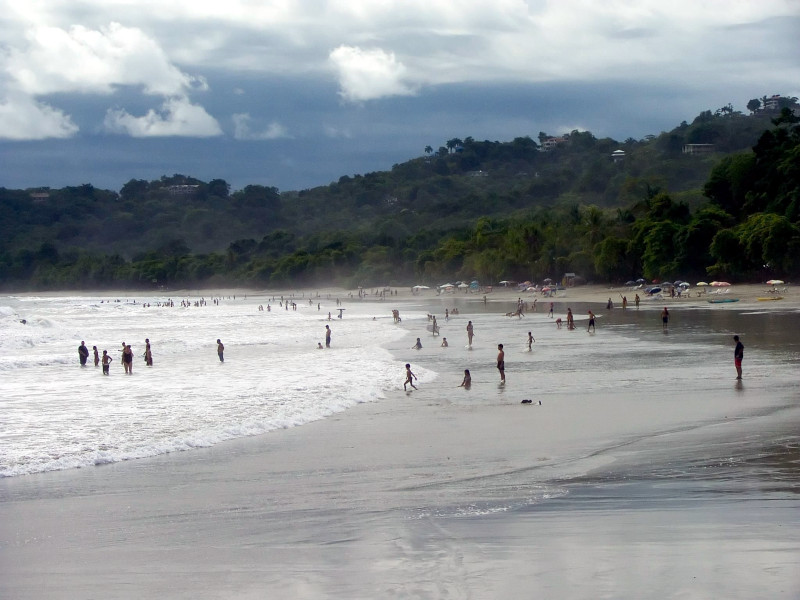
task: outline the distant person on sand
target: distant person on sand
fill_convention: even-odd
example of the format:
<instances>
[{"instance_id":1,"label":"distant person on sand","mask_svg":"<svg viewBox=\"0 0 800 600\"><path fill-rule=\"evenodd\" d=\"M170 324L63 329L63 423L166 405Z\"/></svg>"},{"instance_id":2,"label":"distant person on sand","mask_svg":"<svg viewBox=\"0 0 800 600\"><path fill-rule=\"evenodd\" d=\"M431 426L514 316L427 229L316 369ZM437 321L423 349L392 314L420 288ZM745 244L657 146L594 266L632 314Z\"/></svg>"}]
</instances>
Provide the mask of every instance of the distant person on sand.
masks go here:
<instances>
[{"instance_id":1,"label":"distant person on sand","mask_svg":"<svg viewBox=\"0 0 800 600\"><path fill-rule=\"evenodd\" d=\"M417 350L422 349L421 339L419 338L416 339L416 344L410 349L415 349Z\"/></svg>"},{"instance_id":2,"label":"distant person on sand","mask_svg":"<svg viewBox=\"0 0 800 600\"><path fill-rule=\"evenodd\" d=\"M112 356L108 355L107 350L104 350L102 358L102 375L109 375L109 368L112 361Z\"/></svg>"},{"instance_id":3,"label":"distant person on sand","mask_svg":"<svg viewBox=\"0 0 800 600\"><path fill-rule=\"evenodd\" d=\"M468 337L468 345L472 347L472 342L474 334L473 325L471 320L467 323L466 329Z\"/></svg>"},{"instance_id":4,"label":"distant person on sand","mask_svg":"<svg viewBox=\"0 0 800 600\"><path fill-rule=\"evenodd\" d=\"M468 390L471 388L471 377L469 369L465 369L464 373L464 377L459 387L463 387Z\"/></svg>"},{"instance_id":5,"label":"distant person on sand","mask_svg":"<svg viewBox=\"0 0 800 600\"><path fill-rule=\"evenodd\" d=\"M665 332L668 328L668 325L670 316L667 307L664 307L661 313L662 324L662 328Z\"/></svg>"},{"instance_id":6,"label":"distant person on sand","mask_svg":"<svg viewBox=\"0 0 800 600\"><path fill-rule=\"evenodd\" d=\"M505 374L504 355L503 344L498 344L497 367L498 371L500 372L501 384L505 384Z\"/></svg>"},{"instance_id":7,"label":"distant person on sand","mask_svg":"<svg viewBox=\"0 0 800 600\"><path fill-rule=\"evenodd\" d=\"M330 328L328 324L325 327L326 330L325 335L325 342L326 348L330 348L331 337L331 333L332 333Z\"/></svg>"},{"instance_id":8,"label":"distant person on sand","mask_svg":"<svg viewBox=\"0 0 800 600\"><path fill-rule=\"evenodd\" d=\"M595 324L595 317L594 313L590 310L588 310L589 320L588 326L587 328L587 332L591 331L594 332L596 331Z\"/></svg>"},{"instance_id":9,"label":"distant person on sand","mask_svg":"<svg viewBox=\"0 0 800 600\"><path fill-rule=\"evenodd\" d=\"M224 362L224 346L220 339L217 339L217 351L220 362Z\"/></svg>"},{"instance_id":10,"label":"distant person on sand","mask_svg":"<svg viewBox=\"0 0 800 600\"><path fill-rule=\"evenodd\" d=\"M124 368L126 374L132 375L133 353L131 346L127 345L123 351L122 355L122 359Z\"/></svg>"},{"instance_id":11,"label":"distant person on sand","mask_svg":"<svg viewBox=\"0 0 800 600\"><path fill-rule=\"evenodd\" d=\"M413 384L413 380L417 378L415 374L411 371L410 364L406 364L406 379L404 383L404 391L407 390L407 385L410 384L413 389L419 389Z\"/></svg>"},{"instance_id":12,"label":"distant person on sand","mask_svg":"<svg viewBox=\"0 0 800 600\"><path fill-rule=\"evenodd\" d=\"M98 366L100 362L100 358L97 346L93 346L94 362L95 367L97 367Z\"/></svg>"},{"instance_id":13,"label":"distant person on sand","mask_svg":"<svg viewBox=\"0 0 800 600\"><path fill-rule=\"evenodd\" d=\"M734 359L737 375L736 379L741 381L742 377L742 363L744 350L744 346L737 334L733 338L736 343L734 351Z\"/></svg>"},{"instance_id":14,"label":"distant person on sand","mask_svg":"<svg viewBox=\"0 0 800 600\"><path fill-rule=\"evenodd\" d=\"M85 366L89 355L89 349L85 346L85 342L81 341L78 349L79 355L79 362L81 366Z\"/></svg>"}]
</instances>

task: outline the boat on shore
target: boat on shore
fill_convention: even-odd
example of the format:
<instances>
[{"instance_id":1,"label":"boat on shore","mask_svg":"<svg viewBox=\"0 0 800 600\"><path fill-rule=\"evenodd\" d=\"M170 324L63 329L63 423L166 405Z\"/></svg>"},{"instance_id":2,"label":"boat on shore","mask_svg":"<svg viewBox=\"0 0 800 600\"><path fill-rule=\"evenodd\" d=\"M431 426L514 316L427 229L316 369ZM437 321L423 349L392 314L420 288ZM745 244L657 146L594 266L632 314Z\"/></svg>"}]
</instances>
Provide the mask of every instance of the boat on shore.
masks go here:
<instances>
[{"instance_id":1,"label":"boat on shore","mask_svg":"<svg viewBox=\"0 0 800 600\"><path fill-rule=\"evenodd\" d=\"M729 297L727 298L718 298L708 299L707 302L710 303L714 304L719 303L727 303L738 302L740 298L735 298Z\"/></svg>"},{"instance_id":2,"label":"boat on shore","mask_svg":"<svg viewBox=\"0 0 800 600\"><path fill-rule=\"evenodd\" d=\"M781 300L784 298L781 296L773 296L771 297L757 297L758 302L759 301L774 301Z\"/></svg>"}]
</instances>

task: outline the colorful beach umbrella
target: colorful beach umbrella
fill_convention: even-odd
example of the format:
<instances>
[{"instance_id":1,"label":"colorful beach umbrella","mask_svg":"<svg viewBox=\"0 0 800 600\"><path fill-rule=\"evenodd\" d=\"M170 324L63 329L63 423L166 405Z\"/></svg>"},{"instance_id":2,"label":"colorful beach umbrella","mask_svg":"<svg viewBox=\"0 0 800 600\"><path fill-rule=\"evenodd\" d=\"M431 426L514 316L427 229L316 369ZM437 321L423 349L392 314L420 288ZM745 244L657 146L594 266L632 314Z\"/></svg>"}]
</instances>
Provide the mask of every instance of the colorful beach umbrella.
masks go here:
<instances>
[{"instance_id":1,"label":"colorful beach umbrella","mask_svg":"<svg viewBox=\"0 0 800 600\"><path fill-rule=\"evenodd\" d=\"M765 282L769 285L780 285L784 284L784 281L782 280L776 279L772 279Z\"/></svg>"}]
</instances>

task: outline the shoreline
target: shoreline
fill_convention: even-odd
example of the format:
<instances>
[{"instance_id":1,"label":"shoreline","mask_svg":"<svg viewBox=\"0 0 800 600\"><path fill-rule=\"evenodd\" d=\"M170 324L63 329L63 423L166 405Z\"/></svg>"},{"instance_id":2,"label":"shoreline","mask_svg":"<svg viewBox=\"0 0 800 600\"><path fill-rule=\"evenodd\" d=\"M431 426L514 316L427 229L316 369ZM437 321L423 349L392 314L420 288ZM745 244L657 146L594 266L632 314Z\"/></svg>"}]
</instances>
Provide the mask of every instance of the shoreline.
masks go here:
<instances>
[{"instance_id":1,"label":"shoreline","mask_svg":"<svg viewBox=\"0 0 800 600\"><path fill-rule=\"evenodd\" d=\"M588 353L598 364L570 366L565 377L575 378L582 368L604 371L602 337L543 328L536 354L526 356L509 345L509 384L498 388L493 365L495 335L513 335L544 319L543 312L523 322L504 318L495 303L514 303L519 294L512 290L487 295L488 310L481 310L482 295L466 296L478 311L466 311L448 326L460 336L467 318L480 323L475 351L446 354L432 344L414 355L408 349L411 332L424 326L426 309L446 306L453 296L372 298L387 319L397 298L408 334L387 347L400 364L410 355L415 365L438 360L438 376L410 394L395 389L376 402L367 402L305 425L223 442L211 447L76 470L52 472L0 480L0 541L4 569L0 595L12 598L201 598L273 596L291 598L464 597L493 599L541 589L556 598L660 598L741 594L791 600L800 589L797 573L798 497L767 480L765 490L748 480L717 489L719 470L731 459L730 477L742 472L734 447L740 438L798 421L795 386L766 371L768 361L748 353L748 380L743 388L732 384L726 350L725 372L692 385L694 393L677 395L661 386L597 387L586 392L572 387L543 396L543 406L520 406L519 399L536 382L549 391L559 376L544 367L547 352ZM672 462L708 438L714 451L696 465L697 481L653 476L688 464ZM605 304L610 290L603 287L552 299L563 308L565 302ZM695 362L658 331L657 338L685 377ZM451 381L465 361L476 364L473 390L466 392ZM706 359L714 370L721 364L713 354Z\"/></svg>"}]
</instances>

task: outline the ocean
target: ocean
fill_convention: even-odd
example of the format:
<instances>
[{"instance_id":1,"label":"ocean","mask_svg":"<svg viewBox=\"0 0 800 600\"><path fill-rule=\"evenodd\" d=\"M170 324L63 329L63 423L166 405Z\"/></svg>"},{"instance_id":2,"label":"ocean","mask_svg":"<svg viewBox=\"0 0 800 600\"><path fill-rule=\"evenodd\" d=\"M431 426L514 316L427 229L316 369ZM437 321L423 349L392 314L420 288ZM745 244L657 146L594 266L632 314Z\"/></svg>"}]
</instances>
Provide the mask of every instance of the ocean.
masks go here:
<instances>
[{"instance_id":1,"label":"ocean","mask_svg":"<svg viewBox=\"0 0 800 600\"><path fill-rule=\"evenodd\" d=\"M301 425L342 411L356 404L381 399L396 379L395 361L382 345L405 334L391 326L391 314L349 303L340 321L334 297L287 296L290 310L279 296L215 295L211 293L180 296L129 296L113 294L10 296L0 298L0 478L97 465L214 445L222 441ZM87 367L79 367L78 348L81 341L111 355L110 375L105 378L90 356ZM133 346L133 375L125 376L121 359L122 342ZM332 326L332 350L318 350L318 343L325 343L325 324ZM150 340L154 363L150 368L143 360L146 339ZM217 358L217 338L225 344L224 364Z\"/></svg>"}]
</instances>

